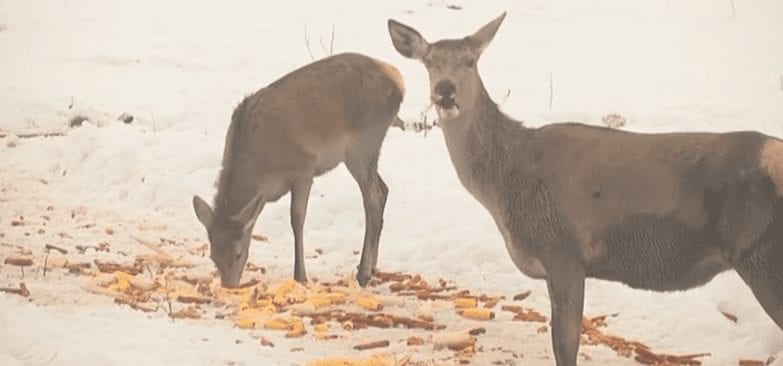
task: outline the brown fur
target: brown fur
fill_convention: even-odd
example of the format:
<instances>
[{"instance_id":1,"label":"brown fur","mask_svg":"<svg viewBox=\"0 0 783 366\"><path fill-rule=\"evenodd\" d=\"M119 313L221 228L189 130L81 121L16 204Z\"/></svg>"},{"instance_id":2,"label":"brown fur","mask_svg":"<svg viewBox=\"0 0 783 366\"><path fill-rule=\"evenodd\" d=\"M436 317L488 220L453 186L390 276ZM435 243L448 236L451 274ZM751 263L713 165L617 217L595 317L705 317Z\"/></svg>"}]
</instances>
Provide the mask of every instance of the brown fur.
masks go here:
<instances>
[{"instance_id":1,"label":"brown fur","mask_svg":"<svg viewBox=\"0 0 783 366\"><path fill-rule=\"evenodd\" d=\"M622 282L636 288L660 291L684 290L703 285L720 272L734 268L751 289L759 303L778 326L783 326L783 142L756 132L639 134L573 123L551 124L538 129L527 128L503 114L490 98L471 59L478 58L504 19L504 14L469 36L458 40L443 40L430 44L414 29L390 20L389 29L395 47L402 55L423 61L429 73L431 98L437 109L450 157L462 185L485 207L495 221L513 262L525 275L546 280L552 309L552 341L557 366L576 365L586 277Z\"/></svg>"},{"instance_id":2,"label":"brown fur","mask_svg":"<svg viewBox=\"0 0 783 366\"><path fill-rule=\"evenodd\" d=\"M769 176L772 180L776 188L778 195L783 196L783 141L776 139L769 139L762 147L760 157L760 164L766 171Z\"/></svg>"},{"instance_id":3,"label":"brown fur","mask_svg":"<svg viewBox=\"0 0 783 366\"><path fill-rule=\"evenodd\" d=\"M395 84L400 93L403 94L405 93L405 87L403 79L398 69L390 65L380 61L377 61L378 65L383 73L387 75Z\"/></svg>"},{"instance_id":4,"label":"brown fur","mask_svg":"<svg viewBox=\"0 0 783 366\"><path fill-rule=\"evenodd\" d=\"M299 68L247 97L235 108L226 137L222 168L214 202L214 210L200 198L194 196L194 208L199 219L207 229L211 245L211 257L218 267L223 284L229 286L238 284L248 252L250 232L265 203L274 201L291 191L291 223L294 234L295 257L294 276L299 281L306 281L303 248L303 227L310 188L314 178L344 163L359 185L362 194L366 216L365 239L357 278L362 286L367 283L377 262L377 252L387 188L377 172L377 163L382 141L399 108L403 96L402 79L396 69L382 62L360 54L347 53L329 57Z\"/></svg>"}]
</instances>

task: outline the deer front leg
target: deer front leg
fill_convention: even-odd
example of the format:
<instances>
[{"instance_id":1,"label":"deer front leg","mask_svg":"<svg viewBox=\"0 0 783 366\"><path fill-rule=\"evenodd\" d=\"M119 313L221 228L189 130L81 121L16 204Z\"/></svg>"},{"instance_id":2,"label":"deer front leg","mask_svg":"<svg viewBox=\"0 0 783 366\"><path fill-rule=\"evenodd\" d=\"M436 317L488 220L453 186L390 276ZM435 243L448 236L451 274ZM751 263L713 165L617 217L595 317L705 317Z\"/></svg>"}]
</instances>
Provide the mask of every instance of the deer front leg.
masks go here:
<instances>
[{"instance_id":1,"label":"deer front leg","mask_svg":"<svg viewBox=\"0 0 783 366\"><path fill-rule=\"evenodd\" d=\"M307 281L304 258L303 229L312 181L312 177L303 178L293 183L291 189L291 203L290 210L291 224L294 236L295 261L294 266L294 277L296 281L303 283Z\"/></svg>"},{"instance_id":2,"label":"deer front leg","mask_svg":"<svg viewBox=\"0 0 783 366\"><path fill-rule=\"evenodd\" d=\"M585 272L576 266L558 265L556 270L552 268L547 268L547 283L551 306L551 314L552 342L557 366L575 366L578 352L583 312L585 277Z\"/></svg>"}]
</instances>

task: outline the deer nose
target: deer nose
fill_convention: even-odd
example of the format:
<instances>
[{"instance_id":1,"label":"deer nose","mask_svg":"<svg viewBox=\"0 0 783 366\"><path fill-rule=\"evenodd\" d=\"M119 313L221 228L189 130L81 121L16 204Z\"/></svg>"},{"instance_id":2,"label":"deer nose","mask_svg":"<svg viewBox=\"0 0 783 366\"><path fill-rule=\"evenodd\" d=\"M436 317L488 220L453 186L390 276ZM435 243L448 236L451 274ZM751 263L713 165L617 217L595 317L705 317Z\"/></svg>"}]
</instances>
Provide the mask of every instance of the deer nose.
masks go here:
<instances>
[{"instance_id":1,"label":"deer nose","mask_svg":"<svg viewBox=\"0 0 783 366\"><path fill-rule=\"evenodd\" d=\"M456 90L456 87L452 81L448 80L441 80L436 84L433 96L433 99L437 99L438 101L442 100L446 100L453 99L454 94Z\"/></svg>"}]
</instances>

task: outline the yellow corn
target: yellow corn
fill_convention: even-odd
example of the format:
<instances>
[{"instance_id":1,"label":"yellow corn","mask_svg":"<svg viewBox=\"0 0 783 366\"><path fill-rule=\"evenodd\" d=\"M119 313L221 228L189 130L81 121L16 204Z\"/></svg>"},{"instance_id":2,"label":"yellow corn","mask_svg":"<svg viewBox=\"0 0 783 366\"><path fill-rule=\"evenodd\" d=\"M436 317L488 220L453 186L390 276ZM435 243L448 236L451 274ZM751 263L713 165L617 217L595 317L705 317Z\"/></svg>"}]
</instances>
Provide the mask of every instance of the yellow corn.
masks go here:
<instances>
[{"instance_id":1,"label":"yellow corn","mask_svg":"<svg viewBox=\"0 0 783 366\"><path fill-rule=\"evenodd\" d=\"M352 321L348 320L342 323L343 330L344 329L350 331L354 329L354 325Z\"/></svg>"},{"instance_id":2,"label":"yellow corn","mask_svg":"<svg viewBox=\"0 0 783 366\"><path fill-rule=\"evenodd\" d=\"M341 304L345 302L346 294L333 292L331 293L326 293L322 295L326 297L333 303L331 304Z\"/></svg>"},{"instance_id":3,"label":"yellow corn","mask_svg":"<svg viewBox=\"0 0 783 366\"><path fill-rule=\"evenodd\" d=\"M257 299L255 302L255 307L264 308L268 307L269 306L274 306L272 300L270 299Z\"/></svg>"},{"instance_id":4,"label":"yellow corn","mask_svg":"<svg viewBox=\"0 0 783 366\"><path fill-rule=\"evenodd\" d=\"M237 307L240 312L242 312L247 311L251 309L251 307L248 302L244 301L243 300Z\"/></svg>"},{"instance_id":5,"label":"yellow corn","mask_svg":"<svg viewBox=\"0 0 783 366\"><path fill-rule=\"evenodd\" d=\"M356 304L363 308L374 311L382 310L383 306L378 299L371 297L360 297L356 299Z\"/></svg>"},{"instance_id":6,"label":"yellow corn","mask_svg":"<svg viewBox=\"0 0 783 366\"><path fill-rule=\"evenodd\" d=\"M327 332L329 329L329 325L326 323L318 323L314 328L315 331L318 332Z\"/></svg>"},{"instance_id":7,"label":"yellow corn","mask_svg":"<svg viewBox=\"0 0 783 366\"><path fill-rule=\"evenodd\" d=\"M312 297L311 297L306 300L306 303L311 305L315 308L319 308L323 307L330 306L332 303L331 299L325 296L321 295L317 295Z\"/></svg>"},{"instance_id":8,"label":"yellow corn","mask_svg":"<svg viewBox=\"0 0 783 366\"><path fill-rule=\"evenodd\" d=\"M130 289L131 285L131 280L132 282L134 276L128 273L120 271L114 272L116 279L116 283L108 287L111 289L122 292L126 292Z\"/></svg>"},{"instance_id":9,"label":"yellow corn","mask_svg":"<svg viewBox=\"0 0 783 366\"><path fill-rule=\"evenodd\" d=\"M273 292L276 296L279 295L286 295L292 291L298 284L299 283L292 279L290 279L278 284L278 285L273 291Z\"/></svg>"},{"instance_id":10,"label":"yellow corn","mask_svg":"<svg viewBox=\"0 0 783 366\"><path fill-rule=\"evenodd\" d=\"M291 330L286 333L285 337L288 338L297 338L302 336L306 334L308 332L304 329L301 329L297 330Z\"/></svg>"},{"instance_id":11,"label":"yellow corn","mask_svg":"<svg viewBox=\"0 0 783 366\"><path fill-rule=\"evenodd\" d=\"M358 360L352 359L345 357L335 357L333 358L323 359L309 362L306 366L355 366L359 365Z\"/></svg>"},{"instance_id":12,"label":"yellow corn","mask_svg":"<svg viewBox=\"0 0 783 366\"><path fill-rule=\"evenodd\" d=\"M307 333L303 321L299 318L292 318L289 322L290 326L290 330L286 335L287 338L297 338L302 336Z\"/></svg>"},{"instance_id":13,"label":"yellow corn","mask_svg":"<svg viewBox=\"0 0 783 366\"><path fill-rule=\"evenodd\" d=\"M478 308L474 307L472 308L468 308L458 311L459 314L467 318L478 320L487 320L494 319L494 313L488 309L484 308Z\"/></svg>"},{"instance_id":14,"label":"yellow corn","mask_svg":"<svg viewBox=\"0 0 783 366\"><path fill-rule=\"evenodd\" d=\"M252 317L240 317L242 318L235 319L235 324L238 328L243 329L254 329L256 325L256 319Z\"/></svg>"},{"instance_id":15,"label":"yellow corn","mask_svg":"<svg viewBox=\"0 0 783 366\"><path fill-rule=\"evenodd\" d=\"M294 317L288 320L288 322L291 330L301 330L305 329L304 323L301 318L295 317Z\"/></svg>"},{"instance_id":16,"label":"yellow corn","mask_svg":"<svg viewBox=\"0 0 783 366\"><path fill-rule=\"evenodd\" d=\"M273 292L273 303L280 305L288 303L288 297L294 290L298 284L294 279L290 279L281 283L277 286Z\"/></svg>"},{"instance_id":17,"label":"yellow corn","mask_svg":"<svg viewBox=\"0 0 783 366\"><path fill-rule=\"evenodd\" d=\"M453 301L456 308L473 308L477 307L478 303L477 298L460 297L459 298L455 298Z\"/></svg>"},{"instance_id":18,"label":"yellow corn","mask_svg":"<svg viewBox=\"0 0 783 366\"><path fill-rule=\"evenodd\" d=\"M260 312L263 314L274 314L279 312L278 308L274 305L273 304L269 304L260 309Z\"/></svg>"},{"instance_id":19,"label":"yellow corn","mask_svg":"<svg viewBox=\"0 0 783 366\"><path fill-rule=\"evenodd\" d=\"M407 358L404 358L398 361L393 355L376 355L366 358L360 358L336 357L312 361L307 363L306 366L391 366L407 364Z\"/></svg>"},{"instance_id":20,"label":"yellow corn","mask_svg":"<svg viewBox=\"0 0 783 366\"><path fill-rule=\"evenodd\" d=\"M291 305L288 309L290 310L292 315L299 316L311 315L316 312L316 308L313 304L307 303L303 303L299 304L295 304Z\"/></svg>"},{"instance_id":21,"label":"yellow corn","mask_svg":"<svg viewBox=\"0 0 783 366\"><path fill-rule=\"evenodd\" d=\"M281 318L274 318L267 320L264 324L264 328L268 329L277 330L288 330L292 327L291 326L288 321L285 320Z\"/></svg>"}]
</instances>

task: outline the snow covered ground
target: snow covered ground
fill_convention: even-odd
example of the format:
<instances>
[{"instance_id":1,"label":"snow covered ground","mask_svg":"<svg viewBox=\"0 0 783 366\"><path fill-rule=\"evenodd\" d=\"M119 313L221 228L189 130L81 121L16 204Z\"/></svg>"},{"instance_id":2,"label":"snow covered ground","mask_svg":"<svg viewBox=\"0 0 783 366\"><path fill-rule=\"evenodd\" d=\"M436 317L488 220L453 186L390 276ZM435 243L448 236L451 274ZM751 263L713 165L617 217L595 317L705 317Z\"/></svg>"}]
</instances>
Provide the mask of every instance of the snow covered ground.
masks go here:
<instances>
[{"instance_id":1,"label":"snow covered ground","mask_svg":"<svg viewBox=\"0 0 783 366\"><path fill-rule=\"evenodd\" d=\"M385 24L390 17L416 27L429 40L467 35L506 9L509 15L478 66L490 93L508 114L533 126L567 120L598 124L605 114L618 113L629 119L625 129L633 131L718 131L752 129L783 137L783 1L769 0L631 2L619 0L582 1L434 1L229 2L190 1L2 0L0 4L0 133L11 133L0 141L0 255L7 257L20 246L40 255L46 243L70 246L109 241L114 252L140 250L129 234L138 234L144 225L165 225L161 233L191 249L205 243L205 233L193 214L189 199L195 194L211 198L221 158L225 132L232 109L242 97L315 58L334 52L359 51L398 66L406 80L407 92L400 115L406 121L420 120L427 107L427 79L424 67L394 52ZM356 354L348 345L325 344L306 338L263 349L246 332L219 321L170 321L163 314L146 315L114 304L107 298L82 292L78 278L29 270L24 280L32 292L31 300L0 293L0 364L64 365L211 364L298 364L323 355ZM525 304L549 314L545 284L524 277L511 263L491 218L459 185L437 128L426 136L394 129L388 134L379 168L390 189L379 261L382 270L418 273L430 278L447 278L472 291L509 296L527 290L534 292ZM691 291L665 294L633 290L615 283L588 281L585 315L619 314L609 319L609 331L671 353L709 352L705 365L736 364L739 358L783 358L783 335L734 272L720 275L708 285ZM307 261L310 277L327 278L351 275L358 261L364 218L358 189L346 170L342 166L314 182L306 226L306 252L323 249L324 254ZM292 275L293 257L287 198L265 207L256 228L270 240L251 247L251 262L267 266L270 281ZM537 334L535 327L500 320L481 341L487 349L497 344L523 355L522 364L551 364L549 334ZM632 364L603 347L582 347L595 364ZM0 288L19 283L19 270L4 266L0 268ZM12 134L64 131L64 137L20 139ZM77 115L90 118L81 128L67 129L68 121ZM115 120L123 112L136 117L129 126ZM52 219L42 234L29 228L45 225L42 214ZM18 215L27 218L25 227L9 225ZM723 317L722 311L738 316L736 324ZM212 267L206 258L196 262L204 270ZM112 238L104 234L105 226L118 230ZM305 352L289 353L300 342ZM457 328L471 323L454 319ZM355 337L373 337L372 330ZM77 228L89 222L93 229Z\"/></svg>"}]
</instances>

